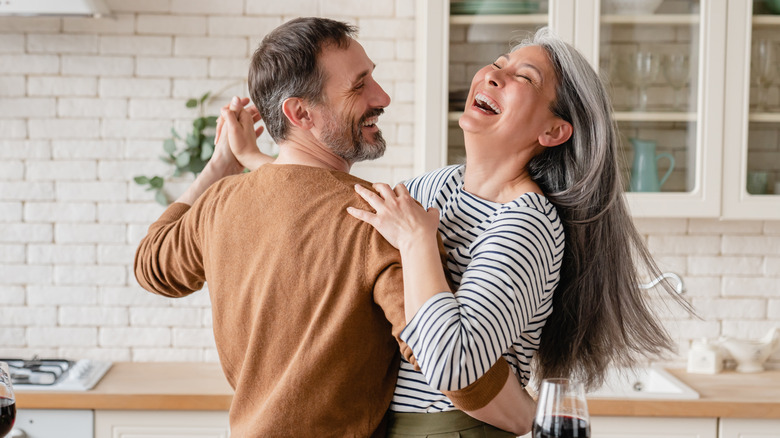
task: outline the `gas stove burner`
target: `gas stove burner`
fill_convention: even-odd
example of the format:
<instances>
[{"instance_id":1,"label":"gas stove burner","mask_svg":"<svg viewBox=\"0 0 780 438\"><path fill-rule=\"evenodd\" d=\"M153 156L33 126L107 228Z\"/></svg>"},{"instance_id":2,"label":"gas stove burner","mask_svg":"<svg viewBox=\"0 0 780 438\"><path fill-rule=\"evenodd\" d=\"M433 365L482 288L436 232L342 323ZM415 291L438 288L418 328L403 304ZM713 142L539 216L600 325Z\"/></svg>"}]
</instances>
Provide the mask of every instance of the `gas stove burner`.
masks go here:
<instances>
[{"instance_id":1,"label":"gas stove burner","mask_svg":"<svg viewBox=\"0 0 780 438\"><path fill-rule=\"evenodd\" d=\"M111 367L111 362L84 360L75 361L64 359L40 359L36 356L32 360L16 359L0 359L8 364L14 389L27 390L72 391L83 391L91 389Z\"/></svg>"},{"instance_id":2,"label":"gas stove burner","mask_svg":"<svg viewBox=\"0 0 780 438\"><path fill-rule=\"evenodd\" d=\"M35 357L31 360L12 359L3 361L8 363L13 385L23 384L46 385L51 385L58 381L58 379L70 369L74 363L73 361L58 359L39 359Z\"/></svg>"}]
</instances>

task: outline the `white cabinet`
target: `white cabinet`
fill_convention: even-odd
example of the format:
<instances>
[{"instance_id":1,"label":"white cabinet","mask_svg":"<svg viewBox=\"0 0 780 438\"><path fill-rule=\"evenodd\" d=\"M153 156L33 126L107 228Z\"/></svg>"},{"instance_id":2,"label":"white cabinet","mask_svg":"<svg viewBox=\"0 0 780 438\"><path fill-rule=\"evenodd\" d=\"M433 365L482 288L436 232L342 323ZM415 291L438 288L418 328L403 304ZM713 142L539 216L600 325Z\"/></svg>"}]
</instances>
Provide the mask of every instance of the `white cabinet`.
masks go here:
<instances>
[{"instance_id":1,"label":"white cabinet","mask_svg":"<svg viewBox=\"0 0 780 438\"><path fill-rule=\"evenodd\" d=\"M774 419L744 419L724 418L720 420L719 437L722 438L780 438L780 420Z\"/></svg>"},{"instance_id":2,"label":"white cabinet","mask_svg":"<svg viewBox=\"0 0 780 438\"><path fill-rule=\"evenodd\" d=\"M726 78L724 144L723 215L730 218L780 218L780 122L780 35L780 15L766 14L766 10L752 11L754 3L731 0L728 5L728 32ZM746 187L748 180L759 180L758 187ZM755 2L757 9L763 5Z\"/></svg>"},{"instance_id":3,"label":"white cabinet","mask_svg":"<svg viewBox=\"0 0 780 438\"><path fill-rule=\"evenodd\" d=\"M96 410L95 415L95 438L229 438L229 427L228 412L218 411L166 411Z\"/></svg>"},{"instance_id":4,"label":"white cabinet","mask_svg":"<svg viewBox=\"0 0 780 438\"><path fill-rule=\"evenodd\" d=\"M640 139L654 144L658 153L673 160L658 159L658 179L669 173L659 192L633 191L626 194L633 214L638 217L704 217L780 219L780 194L773 194L776 181L780 182L780 68L780 15L773 15L764 10L753 11L753 2L742 0L664 0L656 10L629 14L611 9L606 0L546 0L518 4L539 4L539 8L518 13L486 11L453 11L449 0L417 2L418 11L416 173L463 160L462 135L457 124L459 92L468 88L472 74L508 49L508 41L547 24L581 51L604 78L614 106L624 152L624 173L626 188L631 180L634 146ZM746 187L749 176L766 178L766 194L758 194ZM756 79L757 60L770 60L769 79ZM768 40L773 55L757 55L752 40Z\"/></svg>"},{"instance_id":5,"label":"white cabinet","mask_svg":"<svg viewBox=\"0 0 780 438\"><path fill-rule=\"evenodd\" d=\"M717 438L717 418L665 418L643 417L597 417L591 418L591 438Z\"/></svg>"}]
</instances>

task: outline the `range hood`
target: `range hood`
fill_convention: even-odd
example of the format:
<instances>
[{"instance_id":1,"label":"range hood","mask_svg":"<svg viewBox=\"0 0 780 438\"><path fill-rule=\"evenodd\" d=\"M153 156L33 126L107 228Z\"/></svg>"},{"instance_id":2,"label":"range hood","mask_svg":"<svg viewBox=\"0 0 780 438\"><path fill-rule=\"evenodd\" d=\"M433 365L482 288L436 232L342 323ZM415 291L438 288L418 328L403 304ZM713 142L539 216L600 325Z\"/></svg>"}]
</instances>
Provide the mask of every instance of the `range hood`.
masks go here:
<instances>
[{"instance_id":1,"label":"range hood","mask_svg":"<svg viewBox=\"0 0 780 438\"><path fill-rule=\"evenodd\" d=\"M0 15L34 16L39 15L62 16L88 16L99 17L108 15L110 12L103 0L0 0Z\"/></svg>"}]
</instances>

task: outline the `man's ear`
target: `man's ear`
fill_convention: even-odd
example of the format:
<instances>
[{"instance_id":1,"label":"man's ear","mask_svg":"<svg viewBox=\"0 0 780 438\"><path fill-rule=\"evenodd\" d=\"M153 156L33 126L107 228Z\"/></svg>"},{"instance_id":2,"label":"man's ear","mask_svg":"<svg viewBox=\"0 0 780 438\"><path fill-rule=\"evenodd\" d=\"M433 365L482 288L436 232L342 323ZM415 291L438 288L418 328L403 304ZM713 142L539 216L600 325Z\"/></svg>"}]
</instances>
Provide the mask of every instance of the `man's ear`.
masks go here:
<instances>
[{"instance_id":1,"label":"man's ear","mask_svg":"<svg viewBox=\"0 0 780 438\"><path fill-rule=\"evenodd\" d=\"M570 123L558 118L555 124L537 138L539 142L542 146L550 147L557 146L566 142L571 136L573 132L573 128Z\"/></svg>"},{"instance_id":2,"label":"man's ear","mask_svg":"<svg viewBox=\"0 0 780 438\"><path fill-rule=\"evenodd\" d=\"M292 97L285 100L282 105L282 109L284 114L291 124L302 129L311 129L313 126L311 111L310 113L311 108L302 98Z\"/></svg>"}]
</instances>

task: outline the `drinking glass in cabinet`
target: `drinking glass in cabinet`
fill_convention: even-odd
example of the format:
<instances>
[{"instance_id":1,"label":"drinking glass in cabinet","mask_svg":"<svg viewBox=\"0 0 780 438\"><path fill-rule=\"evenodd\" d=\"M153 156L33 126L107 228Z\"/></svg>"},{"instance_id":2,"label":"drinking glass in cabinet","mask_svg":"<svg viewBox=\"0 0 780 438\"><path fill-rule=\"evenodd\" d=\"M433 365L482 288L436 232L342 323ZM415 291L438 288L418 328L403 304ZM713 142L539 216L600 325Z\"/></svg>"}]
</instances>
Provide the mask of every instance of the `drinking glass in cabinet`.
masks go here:
<instances>
[{"instance_id":1,"label":"drinking glass in cabinet","mask_svg":"<svg viewBox=\"0 0 780 438\"><path fill-rule=\"evenodd\" d=\"M625 53L619 55L617 70L618 75L621 80L629 86L632 95L636 94L637 98L635 108L644 112L647 108L647 87L655 80L658 75L660 66L659 54L646 50L640 50L635 52Z\"/></svg>"},{"instance_id":2,"label":"drinking glass in cabinet","mask_svg":"<svg viewBox=\"0 0 780 438\"><path fill-rule=\"evenodd\" d=\"M777 43L769 39L760 39L753 42L751 61L751 69L755 83L758 87L756 103L755 107L758 112L762 112L766 110L767 97L769 88L776 78L778 66L777 61L778 56L777 49Z\"/></svg>"},{"instance_id":3,"label":"drinking glass in cabinet","mask_svg":"<svg viewBox=\"0 0 780 438\"><path fill-rule=\"evenodd\" d=\"M688 83L690 76L690 68L689 55L685 53L670 53L665 55L663 65L663 70L664 76L667 82L673 89L673 109L678 111L684 109L685 105L685 97L683 90Z\"/></svg>"}]
</instances>

